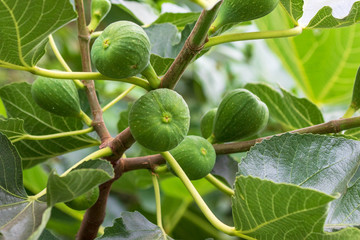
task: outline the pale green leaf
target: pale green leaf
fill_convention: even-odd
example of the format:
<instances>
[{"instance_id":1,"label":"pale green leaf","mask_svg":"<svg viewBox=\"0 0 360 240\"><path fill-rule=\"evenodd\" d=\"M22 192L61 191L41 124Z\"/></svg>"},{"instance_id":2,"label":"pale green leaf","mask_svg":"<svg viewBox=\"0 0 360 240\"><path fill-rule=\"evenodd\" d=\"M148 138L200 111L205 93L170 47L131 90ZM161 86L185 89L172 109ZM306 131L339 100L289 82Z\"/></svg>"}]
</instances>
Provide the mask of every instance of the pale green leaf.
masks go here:
<instances>
[{"instance_id":1,"label":"pale green leaf","mask_svg":"<svg viewBox=\"0 0 360 240\"><path fill-rule=\"evenodd\" d=\"M163 240L167 239L170 240L173 239L164 234L164 232L156 225L147 220L145 217L138 212L122 212L121 217L114 220L113 226L105 228L104 235L96 239L107 240L159 240Z\"/></svg>"},{"instance_id":2,"label":"pale green leaf","mask_svg":"<svg viewBox=\"0 0 360 240\"><path fill-rule=\"evenodd\" d=\"M277 54L284 66L292 76L296 82L298 87L301 88L309 99L316 104L321 104L325 103L329 104L349 102L351 98L351 94L357 70L359 66L360 52L360 25L355 25L350 27L328 30L304 30L302 34L296 37L290 38L273 39L267 41L272 50ZM257 21L258 27L262 30L288 29L293 27L293 25L284 11L278 7L273 13Z\"/></svg>"},{"instance_id":3,"label":"pale green leaf","mask_svg":"<svg viewBox=\"0 0 360 240\"><path fill-rule=\"evenodd\" d=\"M102 160L90 160L83 163L65 176L62 177L53 172L49 175L47 186L47 202L49 206L53 206L57 203L70 201L75 198L87 192L91 189L111 179L114 175L112 165L108 161Z\"/></svg>"},{"instance_id":4,"label":"pale green leaf","mask_svg":"<svg viewBox=\"0 0 360 240\"><path fill-rule=\"evenodd\" d=\"M4 103L9 118L18 118L22 120L6 119L1 122L0 131L11 136L14 134L9 132L15 129L18 135L21 128L21 121L23 120L23 128L26 133L33 135L44 135L79 130L83 128L83 124L81 120L77 118L67 117L62 117L49 113L38 106L33 99L31 93L31 85L27 83L15 83L0 88L0 95ZM23 140L15 143L23 162L23 167L27 168L46 159L83 148L98 145L98 141L86 135L75 136L38 141L28 140Z\"/></svg>"},{"instance_id":5,"label":"pale green leaf","mask_svg":"<svg viewBox=\"0 0 360 240\"><path fill-rule=\"evenodd\" d=\"M285 89L281 88L281 93L270 87L264 84L248 84L244 87L259 97L269 108L270 116L280 123L288 130L293 130L306 127L313 125L319 124L324 122L324 120L321 111L312 103L308 100L304 98L298 98L289 93Z\"/></svg>"},{"instance_id":6,"label":"pale green leaf","mask_svg":"<svg viewBox=\"0 0 360 240\"><path fill-rule=\"evenodd\" d=\"M69 0L29 0L25 1L1 0L0 5L0 64L7 64L23 66L34 66L45 52L45 47L48 35L52 33L64 25L76 18L76 14Z\"/></svg>"},{"instance_id":7,"label":"pale green leaf","mask_svg":"<svg viewBox=\"0 0 360 240\"><path fill-rule=\"evenodd\" d=\"M167 12L162 14L151 24L170 23L174 25L178 28L182 28L186 26L186 24L188 24L196 21L200 15L201 14L197 12L181 13L173 13Z\"/></svg>"},{"instance_id":8,"label":"pale green leaf","mask_svg":"<svg viewBox=\"0 0 360 240\"><path fill-rule=\"evenodd\" d=\"M33 234L36 235L41 233L49 218L51 209L47 209L46 203L33 198L29 198L22 184L22 173L21 160L15 148L6 137L6 136L0 133L0 213L0 235L5 239L26 239ZM45 216L43 215L46 210Z\"/></svg>"},{"instance_id":9,"label":"pale green leaf","mask_svg":"<svg viewBox=\"0 0 360 240\"><path fill-rule=\"evenodd\" d=\"M308 28L333 28L346 26L354 24L360 21L360 1L356 0L343 0L323 1L301 0L280 0L286 10L292 18L302 26Z\"/></svg>"}]
</instances>

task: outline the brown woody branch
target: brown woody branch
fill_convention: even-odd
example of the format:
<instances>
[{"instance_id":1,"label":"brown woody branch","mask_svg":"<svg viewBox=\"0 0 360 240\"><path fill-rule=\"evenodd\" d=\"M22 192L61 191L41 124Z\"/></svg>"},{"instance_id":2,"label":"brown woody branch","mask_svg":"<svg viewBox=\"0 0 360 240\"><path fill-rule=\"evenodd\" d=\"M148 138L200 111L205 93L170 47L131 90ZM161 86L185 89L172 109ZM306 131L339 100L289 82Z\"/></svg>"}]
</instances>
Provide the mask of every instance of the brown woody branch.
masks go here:
<instances>
[{"instance_id":1,"label":"brown woody branch","mask_svg":"<svg viewBox=\"0 0 360 240\"><path fill-rule=\"evenodd\" d=\"M84 9L84 5L82 0L75 0L75 5L78 15L77 23L78 29L78 37L79 43L82 62L82 70L85 72L91 72L90 45L90 34L87 28ZM89 102L93 117L93 126L100 138L102 143L105 143L111 139L111 136L107 129L103 120L102 110L97 97L93 80L82 80L86 88L86 94Z\"/></svg>"},{"instance_id":2,"label":"brown woody branch","mask_svg":"<svg viewBox=\"0 0 360 240\"><path fill-rule=\"evenodd\" d=\"M203 10L191 33L187 39L183 47L178 55L162 79L160 87L173 89L176 85L179 80L187 67L198 53L203 49L205 42L206 44L209 29L213 21L214 20L222 2L223 1L219 1L211 10Z\"/></svg>"},{"instance_id":3,"label":"brown woody branch","mask_svg":"<svg viewBox=\"0 0 360 240\"><path fill-rule=\"evenodd\" d=\"M339 133L339 132L353 128L360 127L360 117L354 117L343 119L333 120L325 123L312 126L292 131L286 133L295 133L306 134L304 133L320 134ZM165 164L165 161L160 154L142 157L138 157L132 158L122 159L121 168L126 171L130 171L140 169L146 169L153 170L160 165ZM257 143L259 143L266 139L270 139L274 136L279 136L285 134L284 133L279 134L247 141L238 142L221 144L215 144L213 145L217 154L228 154L248 151L253 146Z\"/></svg>"}]
</instances>

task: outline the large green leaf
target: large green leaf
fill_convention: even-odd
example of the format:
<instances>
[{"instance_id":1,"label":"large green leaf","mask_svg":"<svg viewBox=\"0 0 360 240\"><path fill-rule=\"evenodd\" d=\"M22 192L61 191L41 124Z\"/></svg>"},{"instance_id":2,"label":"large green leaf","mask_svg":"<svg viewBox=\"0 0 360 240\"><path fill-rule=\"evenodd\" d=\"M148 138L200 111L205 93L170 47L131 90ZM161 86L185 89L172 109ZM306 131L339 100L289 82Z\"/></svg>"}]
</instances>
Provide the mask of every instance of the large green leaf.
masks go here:
<instances>
[{"instance_id":1,"label":"large green leaf","mask_svg":"<svg viewBox=\"0 0 360 240\"><path fill-rule=\"evenodd\" d=\"M286 134L281 136L272 138L254 146L248 153L239 165L239 174L247 176L249 175L282 183L289 183L318 190L327 194L335 195L339 195L339 200L334 201L330 206L331 215L328 221L329 227L335 227L344 223L349 223L349 225L360 225L360 216L358 213L358 206L360 202L358 197L359 181L350 187L348 185L351 179L360 166L360 142L343 138L308 134L304 135L294 134Z\"/></svg>"},{"instance_id":2,"label":"large green leaf","mask_svg":"<svg viewBox=\"0 0 360 240\"><path fill-rule=\"evenodd\" d=\"M319 124L324 122L324 120L321 111L312 103L308 100L304 98L298 98L293 95L282 88L281 89L281 94L277 91L269 86L262 84L248 84L244 87L249 90L260 98L269 108L270 116L280 123L288 130L293 130L306 127L313 125Z\"/></svg>"},{"instance_id":3,"label":"large green leaf","mask_svg":"<svg viewBox=\"0 0 360 240\"><path fill-rule=\"evenodd\" d=\"M0 53L0 64L10 64L24 66L31 66L35 65L45 52L45 47L48 35L77 17L69 0L29 0L25 1L1 0L0 3Z\"/></svg>"},{"instance_id":4,"label":"large green leaf","mask_svg":"<svg viewBox=\"0 0 360 240\"><path fill-rule=\"evenodd\" d=\"M83 163L66 175L62 177L57 175L53 172L49 175L47 186L47 202L49 206L53 206L57 203L70 201L75 198L87 192L94 187L111 179L114 175L112 165L108 161L102 160L90 160Z\"/></svg>"},{"instance_id":5,"label":"large green leaf","mask_svg":"<svg viewBox=\"0 0 360 240\"><path fill-rule=\"evenodd\" d=\"M355 25L350 27L327 30L304 30L300 36L289 38L273 39L267 41L272 50L278 55L284 66L293 77L297 84L304 92L310 100L316 104L327 103L334 103L338 104L342 102L350 101L352 89L359 63L360 55L360 25ZM288 29L293 27L293 23L289 19L284 11L278 7L273 13L257 21L258 27L262 30Z\"/></svg>"},{"instance_id":6,"label":"large green leaf","mask_svg":"<svg viewBox=\"0 0 360 240\"><path fill-rule=\"evenodd\" d=\"M236 229L246 235L260 240L265 239L351 239L346 237L352 236L355 239L360 237L360 231L357 229L344 230L334 234L330 233L325 233L323 229L327 211L328 203L332 201L334 197L315 190L303 188L290 184L279 184L267 180L263 180L249 176L240 176L236 178L235 187L235 194L232 198L234 223Z\"/></svg>"},{"instance_id":7,"label":"large green leaf","mask_svg":"<svg viewBox=\"0 0 360 240\"><path fill-rule=\"evenodd\" d=\"M24 131L29 134L34 135L44 135L79 130L83 128L83 124L80 119L68 117L66 118L52 114L40 108L32 98L31 91L31 85L27 83L15 83L0 88L0 95L6 108L9 119L1 120L0 132L2 132L10 137L16 134L20 134ZM86 135L79 135L70 137L51 139L44 141L23 140L15 143L23 161L23 167L28 167L52 157L83 148L98 145L98 141ZM15 117L20 119L10 119Z\"/></svg>"},{"instance_id":8,"label":"large green leaf","mask_svg":"<svg viewBox=\"0 0 360 240\"><path fill-rule=\"evenodd\" d=\"M291 17L296 21L302 26L308 28L330 28L341 27L351 25L356 23L360 21L360 1L354 0L321 1L314 1L294 0L281 0L281 2Z\"/></svg>"},{"instance_id":9,"label":"large green leaf","mask_svg":"<svg viewBox=\"0 0 360 240\"><path fill-rule=\"evenodd\" d=\"M158 75L164 75L182 48L187 38L190 34L194 25L194 23L187 24L181 32L181 35L180 33L175 25L170 23L164 23L160 24L155 24L148 27L144 29L149 37L152 46L151 51L151 57L150 61ZM165 38L162 36L166 36Z\"/></svg>"},{"instance_id":10,"label":"large green leaf","mask_svg":"<svg viewBox=\"0 0 360 240\"><path fill-rule=\"evenodd\" d=\"M107 240L137 240L139 239L144 240L165 239L163 240L169 239L173 239L164 234L163 231L156 225L150 222L142 215L138 212L123 212L120 218L114 220L114 225L110 227L105 228L104 235L96 239Z\"/></svg>"},{"instance_id":11,"label":"large green leaf","mask_svg":"<svg viewBox=\"0 0 360 240\"><path fill-rule=\"evenodd\" d=\"M170 23L174 25L178 28L182 28L186 26L187 24L192 23L196 21L200 15L200 13L198 12L178 13L164 12L166 13L161 14L152 24Z\"/></svg>"},{"instance_id":12,"label":"large green leaf","mask_svg":"<svg viewBox=\"0 0 360 240\"><path fill-rule=\"evenodd\" d=\"M51 209L47 209L46 203L36 199L29 197L25 191L23 184L21 160L15 148L6 137L6 136L0 133L0 213L0 239L26 239L32 235L35 236L39 235L46 224L50 216Z\"/></svg>"}]
</instances>

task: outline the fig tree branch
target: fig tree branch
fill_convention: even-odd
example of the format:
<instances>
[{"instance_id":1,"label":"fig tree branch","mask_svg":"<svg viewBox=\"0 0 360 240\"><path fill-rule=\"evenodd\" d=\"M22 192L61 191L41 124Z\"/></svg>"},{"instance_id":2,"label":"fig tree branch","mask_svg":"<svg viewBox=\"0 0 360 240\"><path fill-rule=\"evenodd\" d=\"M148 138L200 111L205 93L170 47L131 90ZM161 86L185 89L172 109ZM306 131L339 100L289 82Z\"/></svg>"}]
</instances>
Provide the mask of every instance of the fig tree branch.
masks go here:
<instances>
[{"instance_id":1,"label":"fig tree branch","mask_svg":"<svg viewBox=\"0 0 360 240\"><path fill-rule=\"evenodd\" d=\"M85 72L91 72L90 45L90 34L87 28L84 9L84 5L82 0L75 0L75 5L78 15L77 23L78 29L78 39L79 43L82 62L82 70ZM93 126L100 138L102 143L107 142L111 137L109 132L105 125L102 114L102 110L97 97L93 79L88 81L82 81L86 88L86 92L89 104L92 112L93 118Z\"/></svg>"},{"instance_id":2,"label":"fig tree branch","mask_svg":"<svg viewBox=\"0 0 360 240\"><path fill-rule=\"evenodd\" d=\"M193 29L191 33L180 52L172 64L167 72L162 79L160 87L173 89L176 85L179 80L187 67L198 53L202 50L207 39L209 29L216 16L222 2L223 1L219 1L211 10L203 10Z\"/></svg>"},{"instance_id":3,"label":"fig tree branch","mask_svg":"<svg viewBox=\"0 0 360 240\"><path fill-rule=\"evenodd\" d=\"M353 117L344 119L332 120L328 122L292 131L286 133L298 133L303 134L308 133L317 134L321 134L338 133L342 131L354 128L360 127L360 117ZM140 157L121 159L122 163L122 168L124 172L141 169L148 169L153 170L157 167L166 163L166 162L160 154L159 154ZM242 152L248 151L253 146L257 143L259 143L266 139L270 139L271 137L286 134L284 133L279 134L247 141L229 143L219 144L215 144L213 145L217 154L226 154Z\"/></svg>"}]
</instances>

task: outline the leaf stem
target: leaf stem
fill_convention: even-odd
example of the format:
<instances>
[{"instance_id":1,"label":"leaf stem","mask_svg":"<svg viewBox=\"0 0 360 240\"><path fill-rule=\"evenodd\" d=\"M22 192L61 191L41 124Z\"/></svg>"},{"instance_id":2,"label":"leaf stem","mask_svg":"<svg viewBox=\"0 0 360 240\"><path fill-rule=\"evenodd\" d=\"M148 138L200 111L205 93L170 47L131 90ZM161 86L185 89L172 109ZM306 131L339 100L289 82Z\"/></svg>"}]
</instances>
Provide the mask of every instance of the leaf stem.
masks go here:
<instances>
[{"instance_id":1,"label":"leaf stem","mask_svg":"<svg viewBox=\"0 0 360 240\"><path fill-rule=\"evenodd\" d=\"M108 156L112 155L113 153L110 147L105 147L107 148L104 148L94 152L82 159L62 174L61 173L60 177L64 177L65 176L74 169L80 165L84 162L90 160ZM38 199L44 195L46 194L46 188L44 189L33 197L33 198Z\"/></svg>"},{"instance_id":2,"label":"leaf stem","mask_svg":"<svg viewBox=\"0 0 360 240\"><path fill-rule=\"evenodd\" d=\"M221 44L231 42L250 40L262 39L277 38L291 37L296 36L302 33L303 28L299 26L293 27L295 28L285 30L269 31L257 32L243 33L239 33L227 34L213 37L209 38L209 40L204 46L204 48L208 48Z\"/></svg>"},{"instance_id":3,"label":"leaf stem","mask_svg":"<svg viewBox=\"0 0 360 240\"><path fill-rule=\"evenodd\" d=\"M112 101L102 108L103 113L104 112L108 110L108 109L114 105L119 101L122 99L133 90L136 86L137 85L133 85L131 86L117 97L114 99Z\"/></svg>"},{"instance_id":4,"label":"leaf stem","mask_svg":"<svg viewBox=\"0 0 360 240\"><path fill-rule=\"evenodd\" d=\"M202 212L208 220L214 227L223 232L230 235L235 235L236 231L234 227L231 227L225 224L218 219L208 207L189 179L181 168L179 164L177 162L169 152L164 152L160 153L166 160L177 175L181 180L192 196L194 200ZM240 236L243 237L245 236Z\"/></svg>"},{"instance_id":5,"label":"leaf stem","mask_svg":"<svg viewBox=\"0 0 360 240\"><path fill-rule=\"evenodd\" d=\"M92 32L90 35L91 39L93 39L99 37L102 33L104 31L94 31L96 32Z\"/></svg>"},{"instance_id":6,"label":"leaf stem","mask_svg":"<svg viewBox=\"0 0 360 240\"><path fill-rule=\"evenodd\" d=\"M49 35L49 42L52 49L56 57L63 67L67 72L72 72L71 68L68 65L62 56L57 47L53 37L52 35ZM84 84L79 80L75 79L73 79L74 83L79 87L77 88L83 89L85 88Z\"/></svg>"},{"instance_id":7,"label":"leaf stem","mask_svg":"<svg viewBox=\"0 0 360 240\"><path fill-rule=\"evenodd\" d=\"M349 118L353 116L356 111L356 109L351 106L347 109L347 110L345 114L344 114L342 118Z\"/></svg>"},{"instance_id":8,"label":"leaf stem","mask_svg":"<svg viewBox=\"0 0 360 240\"><path fill-rule=\"evenodd\" d=\"M53 134L45 135L34 135L26 134L19 137L11 141L13 143L17 142L21 140L46 140L64 137L79 135L85 134L94 131L93 127L91 127L89 128L80 130L65 132Z\"/></svg>"},{"instance_id":9,"label":"leaf stem","mask_svg":"<svg viewBox=\"0 0 360 240\"><path fill-rule=\"evenodd\" d=\"M93 121L92 120L86 113L81 110L79 116L86 125L90 127L91 126Z\"/></svg>"},{"instance_id":10,"label":"leaf stem","mask_svg":"<svg viewBox=\"0 0 360 240\"><path fill-rule=\"evenodd\" d=\"M35 66L35 67L30 68L26 68L27 70L28 71L34 74L47 77L62 79L71 79L92 80L109 80L130 83L139 86L147 90L151 90L149 83L145 80L141 78L137 77L132 77L121 79L116 79L107 77L98 72L68 72L49 70Z\"/></svg>"},{"instance_id":11,"label":"leaf stem","mask_svg":"<svg viewBox=\"0 0 360 240\"><path fill-rule=\"evenodd\" d=\"M150 86L154 89L158 88L160 85L161 81L157 75L154 69L150 63L149 63L147 67L141 73L149 82Z\"/></svg>"},{"instance_id":12,"label":"leaf stem","mask_svg":"<svg viewBox=\"0 0 360 240\"><path fill-rule=\"evenodd\" d=\"M166 240L166 237L167 235L163 227L162 221L161 204L161 198L159 184L157 175L154 173L150 172L151 176L152 176L152 180L154 188L155 198L156 206L156 210L157 224L163 233L164 237L164 240Z\"/></svg>"},{"instance_id":13,"label":"leaf stem","mask_svg":"<svg viewBox=\"0 0 360 240\"><path fill-rule=\"evenodd\" d=\"M231 197L232 196L235 194L234 190L230 188L223 183L211 174L208 174L205 178L206 180L212 184L221 191Z\"/></svg>"}]
</instances>

